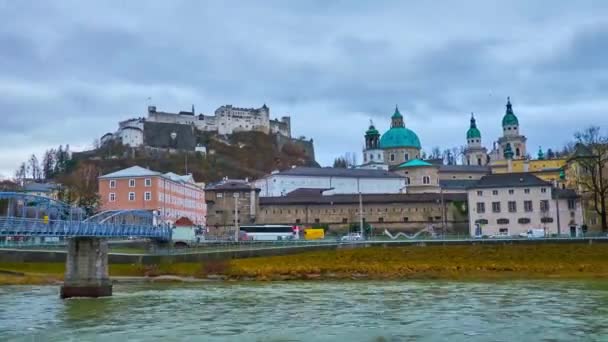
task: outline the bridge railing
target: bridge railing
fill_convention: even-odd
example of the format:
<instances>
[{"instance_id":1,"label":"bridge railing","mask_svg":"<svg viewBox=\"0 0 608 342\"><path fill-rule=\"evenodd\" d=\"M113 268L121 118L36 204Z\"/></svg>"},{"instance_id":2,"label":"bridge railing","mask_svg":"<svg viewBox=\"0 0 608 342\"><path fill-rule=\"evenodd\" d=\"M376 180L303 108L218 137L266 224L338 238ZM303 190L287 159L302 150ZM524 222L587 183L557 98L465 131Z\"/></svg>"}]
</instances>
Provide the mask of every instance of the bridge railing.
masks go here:
<instances>
[{"instance_id":1,"label":"bridge railing","mask_svg":"<svg viewBox=\"0 0 608 342\"><path fill-rule=\"evenodd\" d=\"M171 237L171 228L164 226L156 226L136 224L120 224L74 221L52 220L36 219L16 217L0 217L0 236L15 236L78 237L136 237L169 240Z\"/></svg>"}]
</instances>

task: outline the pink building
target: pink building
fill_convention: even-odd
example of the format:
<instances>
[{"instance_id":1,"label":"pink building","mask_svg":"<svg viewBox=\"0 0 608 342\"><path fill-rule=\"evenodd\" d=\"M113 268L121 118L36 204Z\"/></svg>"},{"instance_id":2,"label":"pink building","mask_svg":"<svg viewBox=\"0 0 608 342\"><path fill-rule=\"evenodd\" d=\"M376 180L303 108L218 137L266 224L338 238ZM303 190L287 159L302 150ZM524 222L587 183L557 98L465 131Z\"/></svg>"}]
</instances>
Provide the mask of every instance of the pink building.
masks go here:
<instances>
[{"instance_id":1,"label":"pink building","mask_svg":"<svg viewBox=\"0 0 608 342\"><path fill-rule=\"evenodd\" d=\"M125 210L130 209L157 210L163 222L174 222L181 217L186 217L198 225L205 225L207 209L203 187L196 184L191 175L181 176L170 172L164 174L137 166L128 168L99 177L99 193L101 201L101 210Z\"/></svg>"}]
</instances>

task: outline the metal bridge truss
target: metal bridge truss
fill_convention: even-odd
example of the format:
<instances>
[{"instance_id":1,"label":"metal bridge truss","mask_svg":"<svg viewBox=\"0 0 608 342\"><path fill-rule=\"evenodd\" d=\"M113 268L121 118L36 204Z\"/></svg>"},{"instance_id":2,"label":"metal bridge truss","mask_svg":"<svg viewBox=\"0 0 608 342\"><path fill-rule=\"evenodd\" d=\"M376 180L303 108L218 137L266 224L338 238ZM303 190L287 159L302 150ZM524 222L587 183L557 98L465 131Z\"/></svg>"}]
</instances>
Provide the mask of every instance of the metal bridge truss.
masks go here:
<instances>
[{"instance_id":1,"label":"metal bridge truss","mask_svg":"<svg viewBox=\"0 0 608 342\"><path fill-rule=\"evenodd\" d=\"M171 228L166 226L159 226L132 224L113 224L93 222L54 220L33 219L17 217L0 217L0 237L13 236L44 237L93 237L104 238L121 237L125 238L130 237L148 238L160 240L171 240Z\"/></svg>"}]
</instances>

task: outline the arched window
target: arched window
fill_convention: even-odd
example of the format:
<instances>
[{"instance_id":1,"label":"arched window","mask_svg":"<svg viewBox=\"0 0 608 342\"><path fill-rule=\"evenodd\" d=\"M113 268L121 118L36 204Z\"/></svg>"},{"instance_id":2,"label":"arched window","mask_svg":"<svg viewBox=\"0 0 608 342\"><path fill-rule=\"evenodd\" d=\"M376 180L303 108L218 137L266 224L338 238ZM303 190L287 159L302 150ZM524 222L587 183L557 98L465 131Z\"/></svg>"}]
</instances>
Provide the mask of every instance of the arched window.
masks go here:
<instances>
[{"instance_id":1,"label":"arched window","mask_svg":"<svg viewBox=\"0 0 608 342\"><path fill-rule=\"evenodd\" d=\"M467 165L470 165L470 157L467 157Z\"/></svg>"},{"instance_id":2,"label":"arched window","mask_svg":"<svg viewBox=\"0 0 608 342\"><path fill-rule=\"evenodd\" d=\"M373 154L370 154L370 160L373 160L374 158Z\"/></svg>"},{"instance_id":3,"label":"arched window","mask_svg":"<svg viewBox=\"0 0 608 342\"><path fill-rule=\"evenodd\" d=\"M407 161L409 160L409 153L405 153L404 156L404 160Z\"/></svg>"},{"instance_id":4,"label":"arched window","mask_svg":"<svg viewBox=\"0 0 608 342\"><path fill-rule=\"evenodd\" d=\"M409 177L405 177L405 184L408 185L410 184L410 178Z\"/></svg>"},{"instance_id":5,"label":"arched window","mask_svg":"<svg viewBox=\"0 0 608 342\"><path fill-rule=\"evenodd\" d=\"M381 157L381 154L378 154L377 159L379 160L383 159Z\"/></svg>"},{"instance_id":6,"label":"arched window","mask_svg":"<svg viewBox=\"0 0 608 342\"><path fill-rule=\"evenodd\" d=\"M516 156L520 156L520 149L518 148L516 148Z\"/></svg>"},{"instance_id":7,"label":"arched window","mask_svg":"<svg viewBox=\"0 0 608 342\"><path fill-rule=\"evenodd\" d=\"M396 154L392 153L390 155L390 160L393 161L395 160L395 155Z\"/></svg>"},{"instance_id":8,"label":"arched window","mask_svg":"<svg viewBox=\"0 0 608 342\"><path fill-rule=\"evenodd\" d=\"M481 166L482 164L482 160L483 159L479 158L477 160L478 165Z\"/></svg>"},{"instance_id":9,"label":"arched window","mask_svg":"<svg viewBox=\"0 0 608 342\"><path fill-rule=\"evenodd\" d=\"M367 162L367 154L364 154L364 162Z\"/></svg>"},{"instance_id":10,"label":"arched window","mask_svg":"<svg viewBox=\"0 0 608 342\"><path fill-rule=\"evenodd\" d=\"M430 184L430 177L428 176L423 176L423 184Z\"/></svg>"}]
</instances>

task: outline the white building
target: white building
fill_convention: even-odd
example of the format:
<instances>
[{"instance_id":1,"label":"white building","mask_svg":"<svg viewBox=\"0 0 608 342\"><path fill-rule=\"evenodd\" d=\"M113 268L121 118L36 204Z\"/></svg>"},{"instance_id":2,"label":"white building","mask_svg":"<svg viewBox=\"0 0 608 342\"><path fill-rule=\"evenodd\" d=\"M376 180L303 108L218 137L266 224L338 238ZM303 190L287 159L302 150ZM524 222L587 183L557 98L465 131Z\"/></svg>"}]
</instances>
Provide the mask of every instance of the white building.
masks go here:
<instances>
[{"instance_id":1,"label":"white building","mask_svg":"<svg viewBox=\"0 0 608 342\"><path fill-rule=\"evenodd\" d=\"M158 112L155 106L148 106L148 121L154 122L184 124L196 126L199 130L206 131L216 131L220 134L224 135L242 131L259 131L267 134L272 133L291 137L291 122L289 116L284 116L279 119L270 119L270 109L265 104L259 108L241 108L230 105L225 105L218 108L213 115L196 114L195 110L193 105L191 112L182 111L178 113Z\"/></svg>"},{"instance_id":2,"label":"white building","mask_svg":"<svg viewBox=\"0 0 608 342\"><path fill-rule=\"evenodd\" d=\"M547 235L557 234L564 235L576 234L577 229L583 224L581 201L574 191L554 188L551 183L546 182L530 173L510 173L506 174L495 174L484 176L467 190L469 208L470 236L483 235L489 235L515 236L526 232L530 229L544 229Z\"/></svg>"},{"instance_id":3,"label":"white building","mask_svg":"<svg viewBox=\"0 0 608 342\"><path fill-rule=\"evenodd\" d=\"M397 174L383 170L330 168L298 167L279 172L277 171L265 177L254 182L256 187L261 189L260 197L273 197L284 196L297 189L327 189L324 193L328 195L337 194L356 194L360 192L366 194L395 193L405 192L405 178Z\"/></svg>"}]
</instances>

